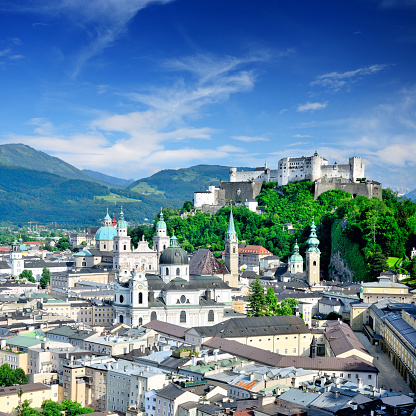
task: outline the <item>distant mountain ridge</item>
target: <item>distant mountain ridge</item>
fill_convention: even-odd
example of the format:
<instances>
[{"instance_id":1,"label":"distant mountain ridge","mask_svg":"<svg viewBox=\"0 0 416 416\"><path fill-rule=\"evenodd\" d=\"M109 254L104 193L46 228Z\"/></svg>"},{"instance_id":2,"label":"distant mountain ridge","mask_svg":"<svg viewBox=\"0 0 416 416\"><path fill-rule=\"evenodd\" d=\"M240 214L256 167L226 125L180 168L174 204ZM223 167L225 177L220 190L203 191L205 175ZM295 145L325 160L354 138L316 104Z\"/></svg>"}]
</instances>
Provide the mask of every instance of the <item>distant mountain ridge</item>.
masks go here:
<instances>
[{"instance_id":1,"label":"distant mountain ridge","mask_svg":"<svg viewBox=\"0 0 416 416\"><path fill-rule=\"evenodd\" d=\"M22 144L5 144L0 146L0 163L13 166L18 166L27 169L35 170L49 173L67 178L86 180L90 181L94 179L82 171L58 158L34 149L29 146Z\"/></svg>"},{"instance_id":2,"label":"distant mountain ridge","mask_svg":"<svg viewBox=\"0 0 416 416\"><path fill-rule=\"evenodd\" d=\"M100 172L95 171L86 169L83 169L82 171L93 178L98 179L98 180L109 184L113 186L119 186L123 188L126 187L135 181L134 179L125 179L112 176L104 174Z\"/></svg>"}]
</instances>

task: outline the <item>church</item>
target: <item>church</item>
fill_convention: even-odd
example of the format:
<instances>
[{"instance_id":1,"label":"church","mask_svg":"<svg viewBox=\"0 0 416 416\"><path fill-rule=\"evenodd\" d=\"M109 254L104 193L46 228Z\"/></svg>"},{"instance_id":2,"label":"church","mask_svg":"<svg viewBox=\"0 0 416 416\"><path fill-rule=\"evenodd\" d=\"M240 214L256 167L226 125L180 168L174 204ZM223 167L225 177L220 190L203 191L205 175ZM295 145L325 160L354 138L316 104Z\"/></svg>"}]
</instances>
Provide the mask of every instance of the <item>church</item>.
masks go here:
<instances>
[{"instance_id":1,"label":"church","mask_svg":"<svg viewBox=\"0 0 416 416\"><path fill-rule=\"evenodd\" d=\"M320 258L319 241L317 237L315 224L313 220L309 237L307 241L308 247L306 251L306 266L304 271L303 257L299 254L299 247L296 241L293 255L289 258L287 271L278 278L283 282L298 281L303 281L312 287L320 284Z\"/></svg>"},{"instance_id":2,"label":"church","mask_svg":"<svg viewBox=\"0 0 416 416\"><path fill-rule=\"evenodd\" d=\"M128 260L127 248L129 244L127 233L127 226L124 219L120 219L117 225L117 234L114 238L114 253L119 252L119 260L115 262L118 275L115 285L115 298L113 304L117 323L124 323L133 327L145 324L156 319L162 321L187 327L213 325L222 322L225 318L225 311L231 307L231 287L219 277L214 275L206 276L191 275L187 251L179 247L175 236L167 237L167 228L161 212L160 219L156 226L157 232L153 243L155 256L158 260L158 274L152 273L152 269L147 270L146 264L130 263L122 257L124 252ZM227 254L226 264L234 270L236 261L238 270L238 243L231 212L230 220L225 242Z\"/></svg>"}]
</instances>

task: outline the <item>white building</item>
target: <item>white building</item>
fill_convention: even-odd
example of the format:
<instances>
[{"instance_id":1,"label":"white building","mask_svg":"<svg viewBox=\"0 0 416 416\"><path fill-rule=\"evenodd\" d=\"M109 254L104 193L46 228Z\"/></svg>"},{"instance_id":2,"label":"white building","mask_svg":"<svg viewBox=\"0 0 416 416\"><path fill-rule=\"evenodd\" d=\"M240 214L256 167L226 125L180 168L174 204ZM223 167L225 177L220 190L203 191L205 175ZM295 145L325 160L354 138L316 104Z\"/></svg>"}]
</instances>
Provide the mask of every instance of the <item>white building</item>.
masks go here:
<instances>
[{"instance_id":1,"label":"white building","mask_svg":"<svg viewBox=\"0 0 416 416\"><path fill-rule=\"evenodd\" d=\"M159 262L159 275L147 274L143 270L133 269L128 265L120 267L118 278L115 284L115 297L113 305L115 310L116 319L117 323L125 323L132 326L138 326L156 319L166 322L188 327L193 326L211 325L224 321L224 310L231 305L231 288L219 276L190 276L188 256L186 252L178 246L176 237L172 236L169 246L162 252Z\"/></svg>"},{"instance_id":2,"label":"white building","mask_svg":"<svg viewBox=\"0 0 416 416\"><path fill-rule=\"evenodd\" d=\"M267 181L265 182L276 181L280 187L292 182L296 182L304 180L316 181L322 178L330 179L333 178L342 178L354 182L365 176L365 166L362 162L360 157L350 157L348 164L342 164L338 165L336 162L332 165L328 165L328 160L315 152L313 156L287 157L279 160L277 169L273 170L267 168L267 164L264 168L258 168L253 171L244 171L238 172L236 168L230 168L230 182Z\"/></svg>"}]
</instances>

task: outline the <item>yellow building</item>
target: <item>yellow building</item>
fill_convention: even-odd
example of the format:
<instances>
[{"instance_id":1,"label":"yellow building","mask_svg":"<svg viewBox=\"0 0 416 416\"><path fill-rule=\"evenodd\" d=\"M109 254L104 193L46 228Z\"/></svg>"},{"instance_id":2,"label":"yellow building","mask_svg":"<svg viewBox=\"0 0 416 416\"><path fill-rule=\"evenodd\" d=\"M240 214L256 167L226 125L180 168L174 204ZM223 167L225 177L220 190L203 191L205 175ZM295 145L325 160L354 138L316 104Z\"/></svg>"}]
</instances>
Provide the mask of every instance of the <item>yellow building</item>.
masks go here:
<instances>
[{"instance_id":1,"label":"yellow building","mask_svg":"<svg viewBox=\"0 0 416 416\"><path fill-rule=\"evenodd\" d=\"M369 323L369 307L372 305L368 303L352 303L350 306L350 324L351 328L355 331L363 331L363 326Z\"/></svg>"},{"instance_id":2,"label":"yellow building","mask_svg":"<svg viewBox=\"0 0 416 416\"><path fill-rule=\"evenodd\" d=\"M40 383L32 383L34 384L29 384L18 386L3 387L0 391L0 408L2 412L17 415L16 407L21 403L28 399L31 403L31 408L40 409L41 405L44 400L51 400L57 402L59 397L58 392L59 387L57 383L50 386ZM23 393L19 398L19 392Z\"/></svg>"},{"instance_id":3,"label":"yellow building","mask_svg":"<svg viewBox=\"0 0 416 416\"><path fill-rule=\"evenodd\" d=\"M361 284L360 293L360 298L363 302L368 303L373 303L384 298L389 297L397 302L406 303L410 303L410 299L412 298L412 294L409 294L409 288L404 284L392 282L389 278L384 276L379 276L377 282L367 282Z\"/></svg>"},{"instance_id":4,"label":"yellow building","mask_svg":"<svg viewBox=\"0 0 416 416\"><path fill-rule=\"evenodd\" d=\"M402 376L413 391L416 392L416 318L415 314L402 310L400 314L390 314L385 317L385 336L384 340L387 354L398 371Z\"/></svg>"},{"instance_id":5,"label":"yellow building","mask_svg":"<svg viewBox=\"0 0 416 416\"><path fill-rule=\"evenodd\" d=\"M194 345L201 345L209 339L213 337L223 338L237 341L243 344L284 355L305 356L309 355L309 348L312 341L313 334L300 317L291 315L286 316L253 317L249 318L233 318L216 325L190 328L185 334L185 341Z\"/></svg>"},{"instance_id":6,"label":"yellow building","mask_svg":"<svg viewBox=\"0 0 416 416\"><path fill-rule=\"evenodd\" d=\"M11 348L13 347L5 347L0 350L0 365L7 364L13 369L19 368L23 369L26 374L28 373L28 352L20 352L17 347Z\"/></svg>"}]
</instances>

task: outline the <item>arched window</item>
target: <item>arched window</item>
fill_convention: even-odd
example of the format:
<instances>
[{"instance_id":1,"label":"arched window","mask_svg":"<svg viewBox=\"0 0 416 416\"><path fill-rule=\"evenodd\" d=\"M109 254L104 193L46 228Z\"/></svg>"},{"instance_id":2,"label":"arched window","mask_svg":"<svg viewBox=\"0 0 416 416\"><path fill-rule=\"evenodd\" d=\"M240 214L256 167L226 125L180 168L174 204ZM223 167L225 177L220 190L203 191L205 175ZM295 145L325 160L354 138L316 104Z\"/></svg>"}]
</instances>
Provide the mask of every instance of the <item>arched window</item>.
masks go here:
<instances>
[{"instance_id":1,"label":"arched window","mask_svg":"<svg viewBox=\"0 0 416 416\"><path fill-rule=\"evenodd\" d=\"M104 244L103 247L103 249L106 249L106 244Z\"/></svg>"},{"instance_id":2,"label":"arched window","mask_svg":"<svg viewBox=\"0 0 416 416\"><path fill-rule=\"evenodd\" d=\"M154 310L151 314L150 318L151 322L153 320L157 320L157 314Z\"/></svg>"},{"instance_id":3,"label":"arched window","mask_svg":"<svg viewBox=\"0 0 416 416\"><path fill-rule=\"evenodd\" d=\"M124 321L124 317L125 316L121 315L119 317L119 323L123 323Z\"/></svg>"},{"instance_id":4,"label":"arched window","mask_svg":"<svg viewBox=\"0 0 416 416\"><path fill-rule=\"evenodd\" d=\"M185 311L181 311L180 314L180 323L186 323L186 313Z\"/></svg>"},{"instance_id":5,"label":"arched window","mask_svg":"<svg viewBox=\"0 0 416 416\"><path fill-rule=\"evenodd\" d=\"M123 303L124 299L124 296L122 295L120 295L119 299L120 303Z\"/></svg>"},{"instance_id":6,"label":"arched window","mask_svg":"<svg viewBox=\"0 0 416 416\"><path fill-rule=\"evenodd\" d=\"M139 304L142 304L143 302L143 293L141 292L140 291L138 300Z\"/></svg>"},{"instance_id":7,"label":"arched window","mask_svg":"<svg viewBox=\"0 0 416 416\"><path fill-rule=\"evenodd\" d=\"M166 275L169 275L169 269L170 268L166 267L166 273L165 271Z\"/></svg>"},{"instance_id":8,"label":"arched window","mask_svg":"<svg viewBox=\"0 0 416 416\"><path fill-rule=\"evenodd\" d=\"M143 321L143 318L139 318L139 325L142 325Z\"/></svg>"},{"instance_id":9,"label":"arched window","mask_svg":"<svg viewBox=\"0 0 416 416\"><path fill-rule=\"evenodd\" d=\"M316 261L313 261L313 266L316 266Z\"/></svg>"},{"instance_id":10,"label":"arched window","mask_svg":"<svg viewBox=\"0 0 416 416\"><path fill-rule=\"evenodd\" d=\"M164 243L163 248L164 251L166 249L166 245Z\"/></svg>"},{"instance_id":11,"label":"arched window","mask_svg":"<svg viewBox=\"0 0 416 416\"><path fill-rule=\"evenodd\" d=\"M123 248L125 252L127 249L126 247L128 246L124 245L123 247L125 248Z\"/></svg>"},{"instance_id":12,"label":"arched window","mask_svg":"<svg viewBox=\"0 0 416 416\"><path fill-rule=\"evenodd\" d=\"M209 310L208 315L208 322L214 322L214 312L213 310Z\"/></svg>"},{"instance_id":13,"label":"arched window","mask_svg":"<svg viewBox=\"0 0 416 416\"><path fill-rule=\"evenodd\" d=\"M236 251L236 248L234 246L233 248L233 252L235 255Z\"/></svg>"},{"instance_id":14,"label":"arched window","mask_svg":"<svg viewBox=\"0 0 416 416\"><path fill-rule=\"evenodd\" d=\"M177 268L176 271L176 275L179 276L180 276L180 268Z\"/></svg>"},{"instance_id":15,"label":"arched window","mask_svg":"<svg viewBox=\"0 0 416 416\"><path fill-rule=\"evenodd\" d=\"M116 243L116 250L118 250L118 245Z\"/></svg>"}]
</instances>

